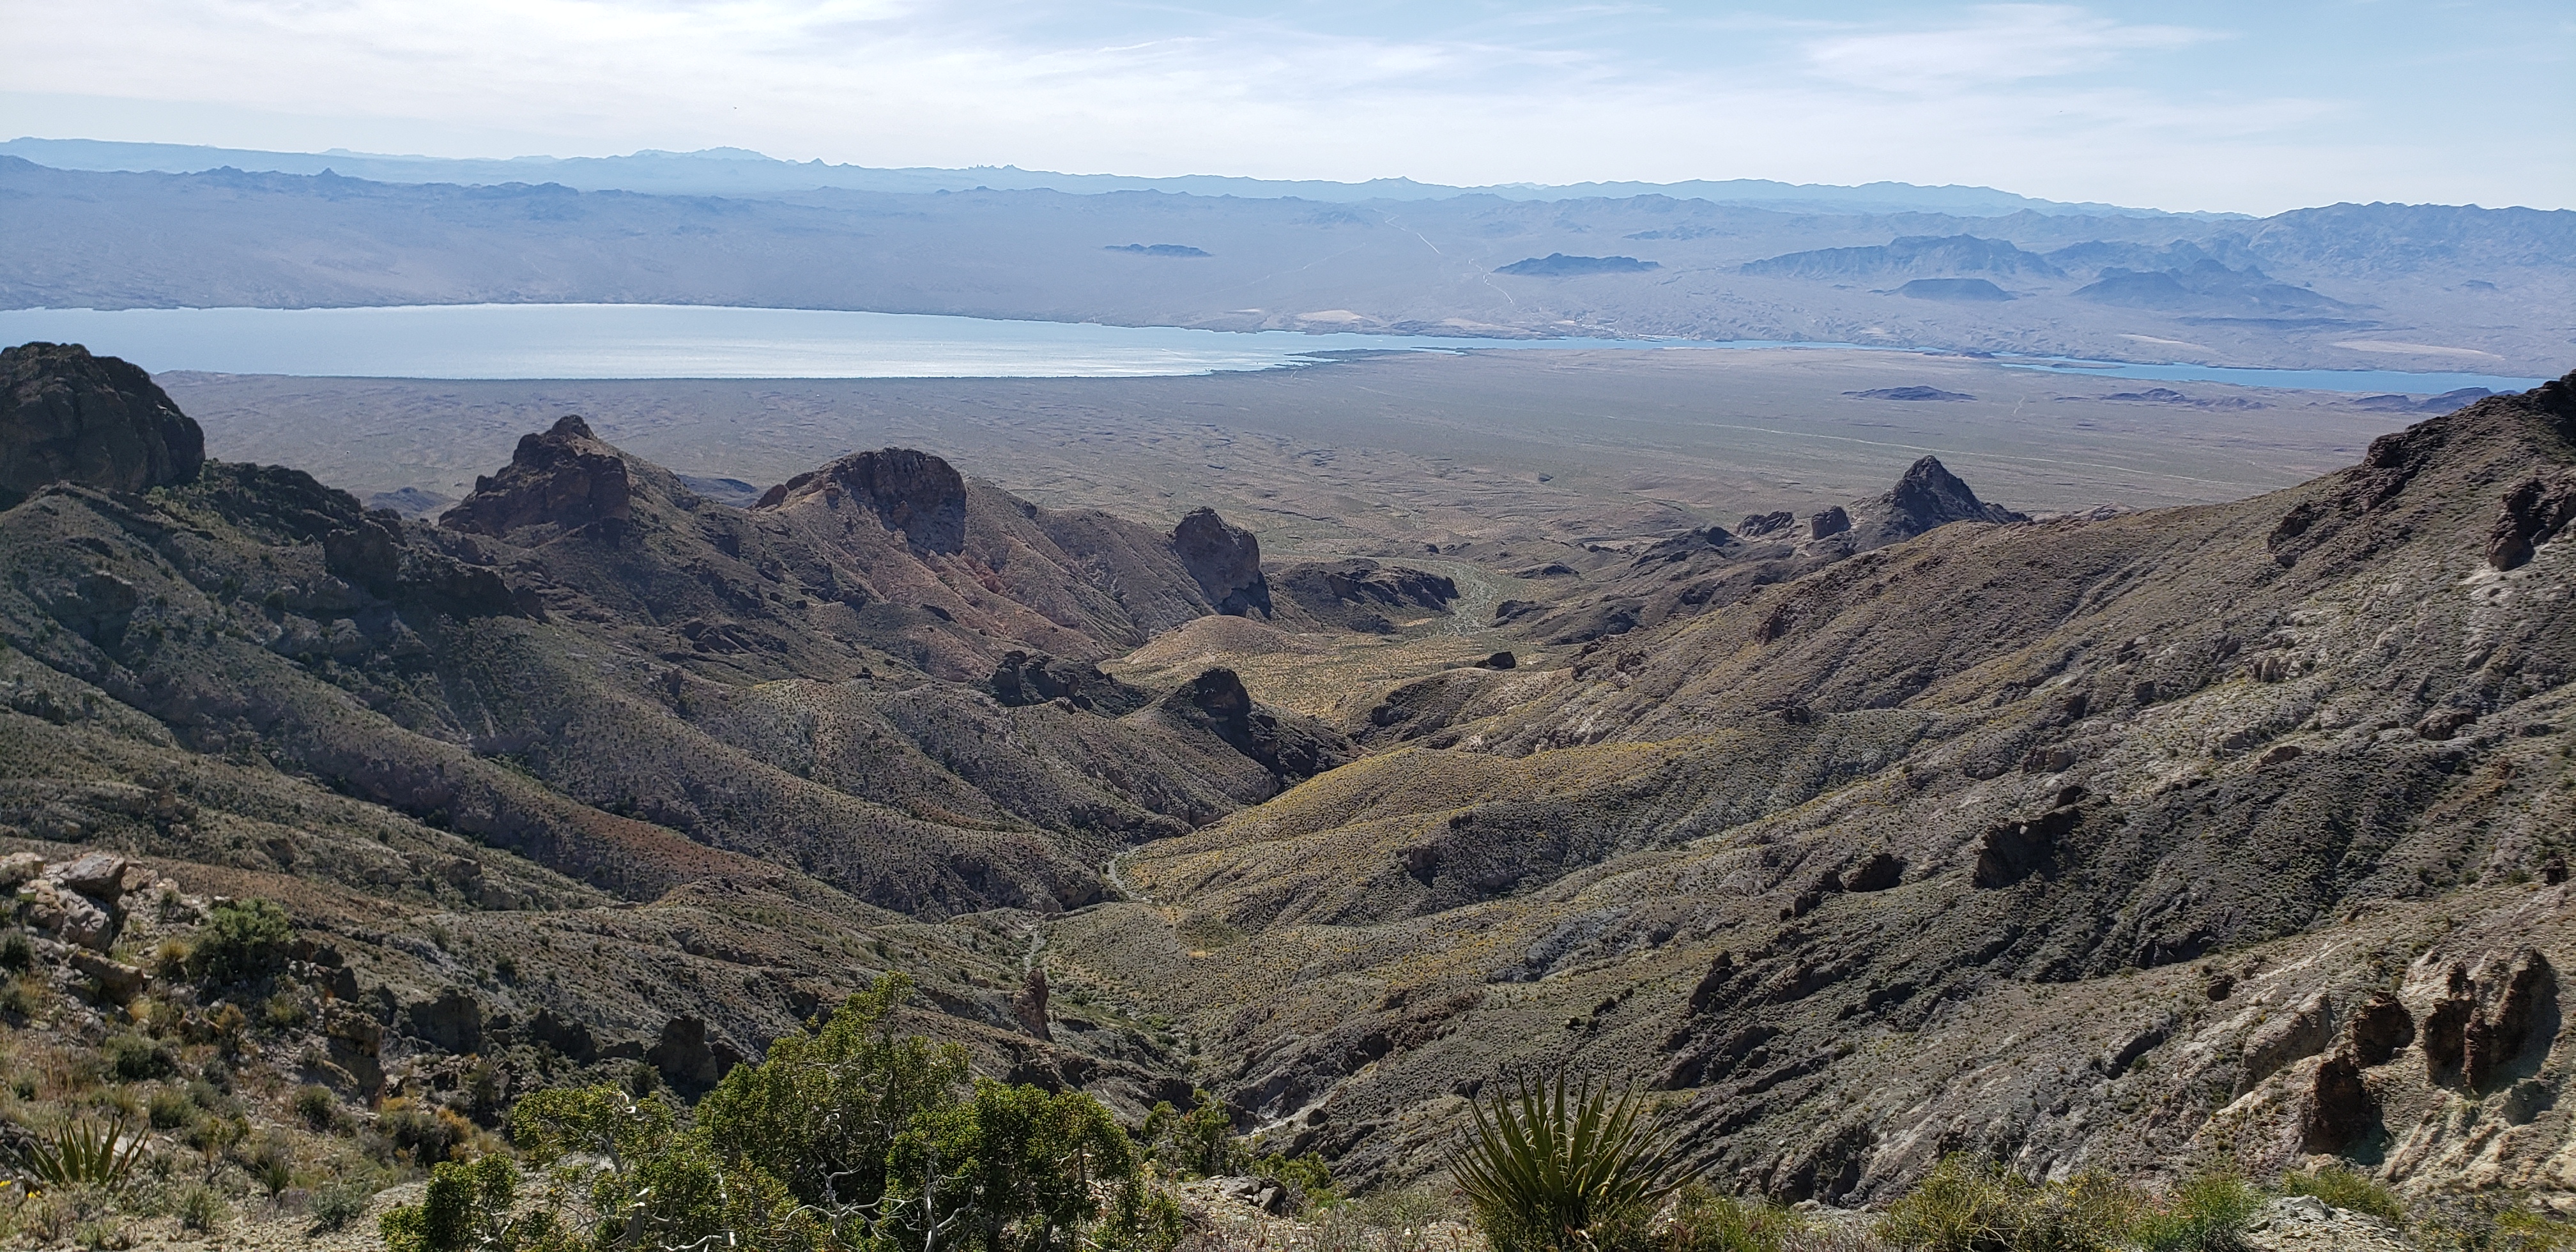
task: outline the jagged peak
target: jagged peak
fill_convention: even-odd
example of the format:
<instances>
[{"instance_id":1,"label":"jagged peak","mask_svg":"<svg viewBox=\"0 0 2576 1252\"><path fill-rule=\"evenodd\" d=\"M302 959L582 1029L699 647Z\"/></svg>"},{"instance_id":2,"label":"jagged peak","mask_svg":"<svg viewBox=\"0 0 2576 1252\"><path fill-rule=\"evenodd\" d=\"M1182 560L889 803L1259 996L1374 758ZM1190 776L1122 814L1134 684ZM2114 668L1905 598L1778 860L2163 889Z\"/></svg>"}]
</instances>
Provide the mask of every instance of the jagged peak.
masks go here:
<instances>
[{"instance_id":1,"label":"jagged peak","mask_svg":"<svg viewBox=\"0 0 2576 1252\"><path fill-rule=\"evenodd\" d=\"M204 461L204 434L141 368L113 356L94 356L82 345L35 342L0 350L0 505L12 504L39 487L59 480L115 492L131 492L196 481Z\"/></svg>"},{"instance_id":2,"label":"jagged peak","mask_svg":"<svg viewBox=\"0 0 2576 1252\"><path fill-rule=\"evenodd\" d=\"M770 488L752 507L756 510L776 510L811 501L836 509L847 496L875 512L888 528L902 532L914 547L933 552L955 552L963 549L966 512L966 485L963 475L942 457L915 449L887 448L850 454Z\"/></svg>"},{"instance_id":3,"label":"jagged peak","mask_svg":"<svg viewBox=\"0 0 2576 1252\"><path fill-rule=\"evenodd\" d=\"M478 476L473 493L440 516L439 524L447 529L498 536L533 526L549 525L568 530L604 520L629 521L638 486L623 454L597 437L579 415L565 415L547 431L523 436L514 450L512 461L496 475Z\"/></svg>"}]
</instances>

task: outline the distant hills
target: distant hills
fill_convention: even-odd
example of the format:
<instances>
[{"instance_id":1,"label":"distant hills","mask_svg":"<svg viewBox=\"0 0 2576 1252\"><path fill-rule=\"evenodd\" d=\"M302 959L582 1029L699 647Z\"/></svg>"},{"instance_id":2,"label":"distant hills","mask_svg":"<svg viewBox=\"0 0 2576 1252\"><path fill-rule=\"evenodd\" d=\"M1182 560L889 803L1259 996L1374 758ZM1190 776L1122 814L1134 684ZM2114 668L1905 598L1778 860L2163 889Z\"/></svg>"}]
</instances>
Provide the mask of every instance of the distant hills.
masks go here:
<instances>
[{"instance_id":1,"label":"distant hills","mask_svg":"<svg viewBox=\"0 0 2576 1252\"><path fill-rule=\"evenodd\" d=\"M2181 214L2106 204L2057 202L1981 187L1876 182L1852 187L1755 179L1500 185L1462 188L1392 177L1356 183L1262 179L1207 175L1153 178L1024 170L1016 167L886 168L781 160L737 147L684 152L645 150L617 157L468 159L362 153L336 149L319 154L74 139L19 138L0 143L0 153L67 170L190 173L222 168L308 175L324 173L383 182L479 185L556 183L582 190L620 190L665 194L761 196L829 189L908 193L979 190L1050 190L1089 194L1134 191L1345 202L1432 200L1472 194L1535 201L1658 195L1780 210L1844 213L1930 212L1969 217L2002 216L2018 212L2155 217L2237 218L2232 214Z\"/></svg>"},{"instance_id":2,"label":"distant hills","mask_svg":"<svg viewBox=\"0 0 2576 1252\"><path fill-rule=\"evenodd\" d=\"M67 169L0 152L0 308L315 307L499 303L642 303L851 310L1228 330L1297 330L1502 338L1577 337L1816 342L2254 367L2478 371L2513 378L2548 373L2576 333L2576 211L2347 204L2245 220L1972 204L1951 212L1721 202L1679 195L1693 187L1543 200L1448 188L1438 199L1375 184L1323 188L1342 200L1306 199L1302 183L1179 191L1189 180L1074 181L1060 188L890 190L810 185L870 173L717 153L557 162L431 162L384 169L347 154L295 159L327 171L154 173ZM671 172L660 190L585 190L564 181L586 172L642 187ZM52 146L49 158L104 157L94 148ZM795 170L807 189L776 189Z\"/></svg>"}]
</instances>

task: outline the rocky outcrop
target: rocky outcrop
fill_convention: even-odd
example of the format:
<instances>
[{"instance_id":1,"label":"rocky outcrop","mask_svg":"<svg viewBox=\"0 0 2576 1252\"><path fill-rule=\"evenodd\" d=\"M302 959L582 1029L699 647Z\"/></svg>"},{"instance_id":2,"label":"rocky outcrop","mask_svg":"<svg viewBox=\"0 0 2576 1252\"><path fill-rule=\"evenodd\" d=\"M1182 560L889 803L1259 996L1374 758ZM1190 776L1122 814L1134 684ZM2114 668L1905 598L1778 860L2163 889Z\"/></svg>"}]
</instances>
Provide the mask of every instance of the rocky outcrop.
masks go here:
<instances>
[{"instance_id":1,"label":"rocky outcrop","mask_svg":"<svg viewBox=\"0 0 2576 1252\"><path fill-rule=\"evenodd\" d=\"M1148 694L1110 677L1095 665L1016 649L1003 655L988 683L998 701L1009 708L1049 703L1061 699L1079 709L1117 717L1145 705Z\"/></svg>"},{"instance_id":2,"label":"rocky outcrop","mask_svg":"<svg viewBox=\"0 0 2576 1252\"><path fill-rule=\"evenodd\" d=\"M1915 462L1886 495L1856 504L1851 528L1855 550L1867 550L1890 545L1954 522L1968 521L2000 524L2027 520L2025 515L1979 500L1967 484L1945 468L1937 458L1928 455Z\"/></svg>"},{"instance_id":3,"label":"rocky outcrop","mask_svg":"<svg viewBox=\"0 0 2576 1252\"><path fill-rule=\"evenodd\" d=\"M1184 568L1198 584L1210 605L1220 614L1236 616L1272 615L1271 591L1262 571L1258 539L1249 531L1226 522L1212 509L1202 507L1181 518L1172 535L1172 546Z\"/></svg>"},{"instance_id":4,"label":"rocky outcrop","mask_svg":"<svg viewBox=\"0 0 2576 1252\"><path fill-rule=\"evenodd\" d=\"M46 483L69 482L113 492L132 493L196 480L204 461L203 433L140 368L114 357L94 357L82 346L36 343L0 350L0 507L12 506Z\"/></svg>"},{"instance_id":5,"label":"rocky outcrop","mask_svg":"<svg viewBox=\"0 0 2576 1252\"><path fill-rule=\"evenodd\" d=\"M1027 1033L1040 1040L1051 1041L1052 1037L1049 1015L1049 986L1043 967L1032 966L1027 972L1022 986L1011 1000L1012 1016Z\"/></svg>"},{"instance_id":6,"label":"rocky outcrop","mask_svg":"<svg viewBox=\"0 0 2576 1252\"><path fill-rule=\"evenodd\" d=\"M1269 584L1274 597L1325 623L1367 633L1391 633L1397 628L1387 613L1445 612L1458 593L1452 578L1408 567L1382 565L1362 558L1336 562L1295 565L1283 568Z\"/></svg>"},{"instance_id":7,"label":"rocky outcrop","mask_svg":"<svg viewBox=\"0 0 2576 1252\"><path fill-rule=\"evenodd\" d=\"M1237 674L1229 668L1208 669L1164 698L1156 708L1166 717L1210 731L1230 746L1265 767L1284 787L1348 762L1357 754L1348 739L1309 719L1279 713L1255 704Z\"/></svg>"},{"instance_id":8,"label":"rocky outcrop","mask_svg":"<svg viewBox=\"0 0 2576 1252\"><path fill-rule=\"evenodd\" d=\"M961 473L941 457L911 449L891 448L849 455L770 488L753 507L771 510L803 497L819 495L827 505L838 508L845 499L874 512L888 529L902 533L910 546L922 553L956 553L964 548L966 528L966 483Z\"/></svg>"},{"instance_id":9,"label":"rocky outcrop","mask_svg":"<svg viewBox=\"0 0 2576 1252\"><path fill-rule=\"evenodd\" d=\"M2506 492L2499 514L2491 528L2486 554L2489 565L2498 570L2512 570L2527 562L2536 546L2556 536L2576 515L2576 478L2561 477L2555 480L2528 479Z\"/></svg>"},{"instance_id":10,"label":"rocky outcrop","mask_svg":"<svg viewBox=\"0 0 2576 1252\"><path fill-rule=\"evenodd\" d=\"M646 1052L644 1058L673 1090L693 1098L714 1087L732 1067L745 1059L740 1050L720 1036L711 1036L707 1024L697 1017L684 1015L668 1021L656 1042Z\"/></svg>"},{"instance_id":11,"label":"rocky outcrop","mask_svg":"<svg viewBox=\"0 0 2576 1252\"><path fill-rule=\"evenodd\" d=\"M567 531L604 520L630 520L635 487L624 459L595 436L580 416L565 416L547 432L524 435L515 449L511 464L496 475L478 476L473 493L440 517L440 525L451 530L502 537L532 526L551 526Z\"/></svg>"},{"instance_id":12,"label":"rocky outcrop","mask_svg":"<svg viewBox=\"0 0 2576 1252\"><path fill-rule=\"evenodd\" d=\"M2013 885L2046 867L2055 857L2058 841L2075 829L2081 820L2081 810L2075 806L2084 798L2080 787L2064 789L2049 810L2034 818L2005 820L1986 829L1979 842L1972 875L1974 886L1991 889Z\"/></svg>"},{"instance_id":13,"label":"rocky outcrop","mask_svg":"<svg viewBox=\"0 0 2576 1252\"><path fill-rule=\"evenodd\" d=\"M1747 514L1736 530L1737 536L1747 539L1761 538L1776 535L1787 536L1794 528L1796 520L1794 513L1783 510L1764 514Z\"/></svg>"}]
</instances>

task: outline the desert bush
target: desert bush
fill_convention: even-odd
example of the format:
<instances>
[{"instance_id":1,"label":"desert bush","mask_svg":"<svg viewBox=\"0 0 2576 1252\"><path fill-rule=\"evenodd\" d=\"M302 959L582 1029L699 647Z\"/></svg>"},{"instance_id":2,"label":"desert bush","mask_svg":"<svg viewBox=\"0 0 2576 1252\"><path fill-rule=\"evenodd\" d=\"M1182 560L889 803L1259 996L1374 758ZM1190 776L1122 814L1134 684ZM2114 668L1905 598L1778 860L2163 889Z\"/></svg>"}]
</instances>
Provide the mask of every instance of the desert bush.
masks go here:
<instances>
[{"instance_id":1,"label":"desert bush","mask_svg":"<svg viewBox=\"0 0 2576 1252\"><path fill-rule=\"evenodd\" d=\"M1149 1157L1165 1169L1183 1178L1241 1174L1250 1164L1249 1153L1234 1133L1231 1119L1224 1108L1204 1091L1193 1091L1193 1106L1184 1114L1168 1102L1158 1102L1148 1114L1141 1131Z\"/></svg>"},{"instance_id":2,"label":"desert bush","mask_svg":"<svg viewBox=\"0 0 2576 1252\"><path fill-rule=\"evenodd\" d=\"M1647 1127L1637 1092L1578 1086L1561 1072L1552 1078L1521 1076L1511 1086L1469 1106L1474 1124L1468 1141L1451 1160L1452 1169L1496 1252L1528 1252L1595 1247L1630 1241L1674 1188L1670 1143Z\"/></svg>"},{"instance_id":3,"label":"desert bush","mask_svg":"<svg viewBox=\"0 0 2576 1252\"><path fill-rule=\"evenodd\" d=\"M261 899L248 899L215 904L186 959L188 975L207 986L224 986L253 981L282 967L292 932L287 913L274 902Z\"/></svg>"},{"instance_id":4,"label":"desert bush","mask_svg":"<svg viewBox=\"0 0 2576 1252\"><path fill-rule=\"evenodd\" d=\"M560 1188L583 1197L594 1221L576 1224L622 1246L746 1245L774 1250L861 1245L893 1252L965 1245L983 1252L1040 1252L1074 1246L1113 1252L1166 1252L1181 1236L1182 1217L1172 1198L1148 1185L1137 1148L1099 1103L1087 1095L984 1081L968 1086L964 1054L954 1046L892 1033L885 1019L910 994L910 981L891 974L844 1004L820 1027L775 1042L761 1064L739 1066L702 1101L688 1126L660 1096L608 1085L532 1092L511 1111L511 1137L540 1168L554 1168Z\"/></svg>"},{"instance_id":5,"label":"desert bush","mask_svg":"<svg viewBox=\"0 0 2576 1252\"><path fill-rule=\"evenodd\" d=\"M307 1085L298 1089L292 1101L292 1109L297 1119L310 1129L317 1131L330 1131L339 1124L341 1113L338 1099L328 1088L318 1085Z\"/></svg>"},{"instance_id":6,"label":"desert bush","mask_svg":"<svg viewBox=\"0 0 2576 1252\"><path fill-rule=\"evenodd\" d=\"M2327 1166L2313 1171L2287 1173L2280 1179L2279 1190L2283 1195L2311 1196L2332 1207L2373 1216L2402 1226L2407 1218L2405 1208L2392 1192L2365 1174L2338 1166Z\"/></svg>"},{"instance_id":7,"label":"desert bush","mask_svg":"<svg viewBox=\"0 0 2576 1252\"><path fill-rule=\"evenodd\" d=\"M2149 1252L2236 1252L2245 1247L2242 1234L2262 1204L2262 1196L2242 1177L2225 1171L2196 1176L2176 1186L2155 1209L2136 1222L2129 1233L2132 1240Z\"/></svg>"},{"instance_id":8,"label":"desert bush","mask_svg":"<svg viewBox=\"0 0 2576 1252\"><path fill-rule=\"evenodd\" d=\"M2576 1248L2576 1225L2524 1208L2520 1197L2509 1193L2446 1197L2420 1218L2411 1233L2417 1245L2431 1252L2561 1252Z\"/></svg>"},{"instance_id":9,"label":"desert bush","mask_svg":"<svg viewBox=\"0 0 2576 1252\"><path fill-rule=\"evenodd\" d=\"M1718 1195L1695 1183L1684 1186L1677 1195L1669 1223L1655 1242L1659 1252L1782 1252L1791 1247L1790 1240L1807 1232L1807 1224L1786 1208L1775 1203Z\"/></svg>"},{"instance_id":10,"label":"desert bush","mask_svg":"<svg viewBox=\"0 0 2576 1252\"><path fill-rule=\"evenodd\" d=\"M1257 1175L1276 1180L1292 1190L1300 1207L1333 1202L1338 1197L1328 1163L1312 1151L1293 1159L1281 1153L1270 1153L1250 1162Z\"/></svg>"},{"instance_id":11,"label":"desert bush","mask_svg":"<svg viewBox=\"0 0 2576 1252\"><path fill-rule=\"evenodd\" d=\"M2063 1183L2039 1183L1990 1161L1955 1154L1942 1160L1914 1189L1891 1206L1878 1228L1885 1241L1924 1252L2106 1252L2119 1246L2146 1215L2146 1203L2137 1193L2099 1175L2088 1175Z\"/></svg>"},{"instance_id":12,"label":"desert bush","mask_svg":"<svg viewBox=\"0 0 2576 1252\"><path fill-rule=\"evenodd\" d=\"M119 1080L134 1082L155 1080L168 1076L177 1071L178 1057L168 1044L138 1034L128 1033L110 1037L102 1046L101 1052L109 1072Z\"/></svg>"},{"instance_id":13,"label":"desert bush","mask_svg":"<svg viewBox=\"0 0 2576 1252\"><path fill-rule=\"evenodd\" d=\"M310 1022L310 1013L302 1000L290 992L280 992L269 997L261 1007L261 1024L271 1031L285 1031L301 1028Z\"/></svg>"},{"instance_id":14,"label":"desert bush","mask_svg":"<svg viewBox=\"0 0 2576 1252\"><path fill-rule=\"evenodd\" d=\"M318 1231L329 1232L343 1229L364 1215L373 1197L374 1189L369 1183L358 1180L345 1180L316 1189L312 1196L308 1209Z\"/></svg>"},{"instance_id":15,"label":"desert bush","mask_svg":"<svg viewBox=\"0 0 2576 1252\"><path fill-rule=\"evenodd\" d=\"M514 1217L519 1171L507 1157L495 1154L471 1163L443 1162L434 1167L421 1204L394 1208L380 1220L380 1230L389 1252L509 1252L551 1244L559 1232L554 1214L546 1210Z\"/></svg>"},{"instance_id":16,"label":"desert bush","mask_svg":"<svg viewBox=\"0 0 2576 1252\"><path fill-rule=\"evenodd\" d=\"M231 1217L231 1207L220 1192L210 1185L199 1183L187 1187L179 1196L174 1211L184 1229L200 1233L211 1233L221 1230Z\"/></svg>"},{"instance_id":17,"label":"desert bush","mask_svg":"<svg viewBox=\"0 0 2576 1252\"><path fill-rule=\"evenodd\" d=\"M254 1140L240 1163L253 1180L271 1200L275 1199L293 1185L295 1158L293 1144L280 1134L267 1133Z\"/></svg>"},{"instance_id":18,"label":"desert bush","mask_svg":"<svg viewBox=\"0 0 2576 1252\"><path fill-rule=\"evenodd\" d=\"M182 1090L163 1088L152 1093L147 1100L146 1117L149 1125L158 1130L172 1130L186 1126L199 1115L199 1109Z\"/></svg>"},{"instance_id":19,"label":"desert bush","mask_svg":"<svg viewBox=\"0 0 2576 1252\"><path fill-rule=\"evenodd\" d=\"M406 1154L414 1161L429 1164L447 1159L456 1141L449 1126L429 1111L404 1102L389 1101L377 1120L377 1128L395 1151Z\"/></svg>"},{"instance_id":20,"label":"desert bush","mask_svg":"<svg viewBox=\"0 0 2576 1252\"><path fill-rule=\"evenodd\" d=\"M0 970L23 975L34 967L36 954L32 942L23 931L12 930L0 938Z\"/></svg>"}]
</instances>

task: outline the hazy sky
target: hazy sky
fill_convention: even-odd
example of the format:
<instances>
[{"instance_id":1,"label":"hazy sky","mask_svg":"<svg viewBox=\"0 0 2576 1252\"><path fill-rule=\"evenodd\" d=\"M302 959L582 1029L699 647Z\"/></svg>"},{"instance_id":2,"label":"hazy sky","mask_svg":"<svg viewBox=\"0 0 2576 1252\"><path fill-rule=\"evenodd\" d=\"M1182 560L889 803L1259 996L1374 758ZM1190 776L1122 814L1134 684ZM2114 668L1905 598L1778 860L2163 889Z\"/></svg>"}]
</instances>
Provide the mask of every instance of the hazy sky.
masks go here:
<instances>
[{"instance_id":1,"label":"hazy sky","mask_svg":"<svg viewBox=\"0 0 2576 1252\"><path fill-rule=\"evenodd\" d=\"M886 166L1004 164L1064 171L1487 183L1759 177L1804 182L1977 183L2055 199L2258 212L2351 199L2576 207L2576 5L2566 0L2177 0L2069 5L1767 4L954 3L938 0L0 0L10 50L0 134L454 155L581 155L733 145L784 157Z\"/></svg>"}]
</instances>

